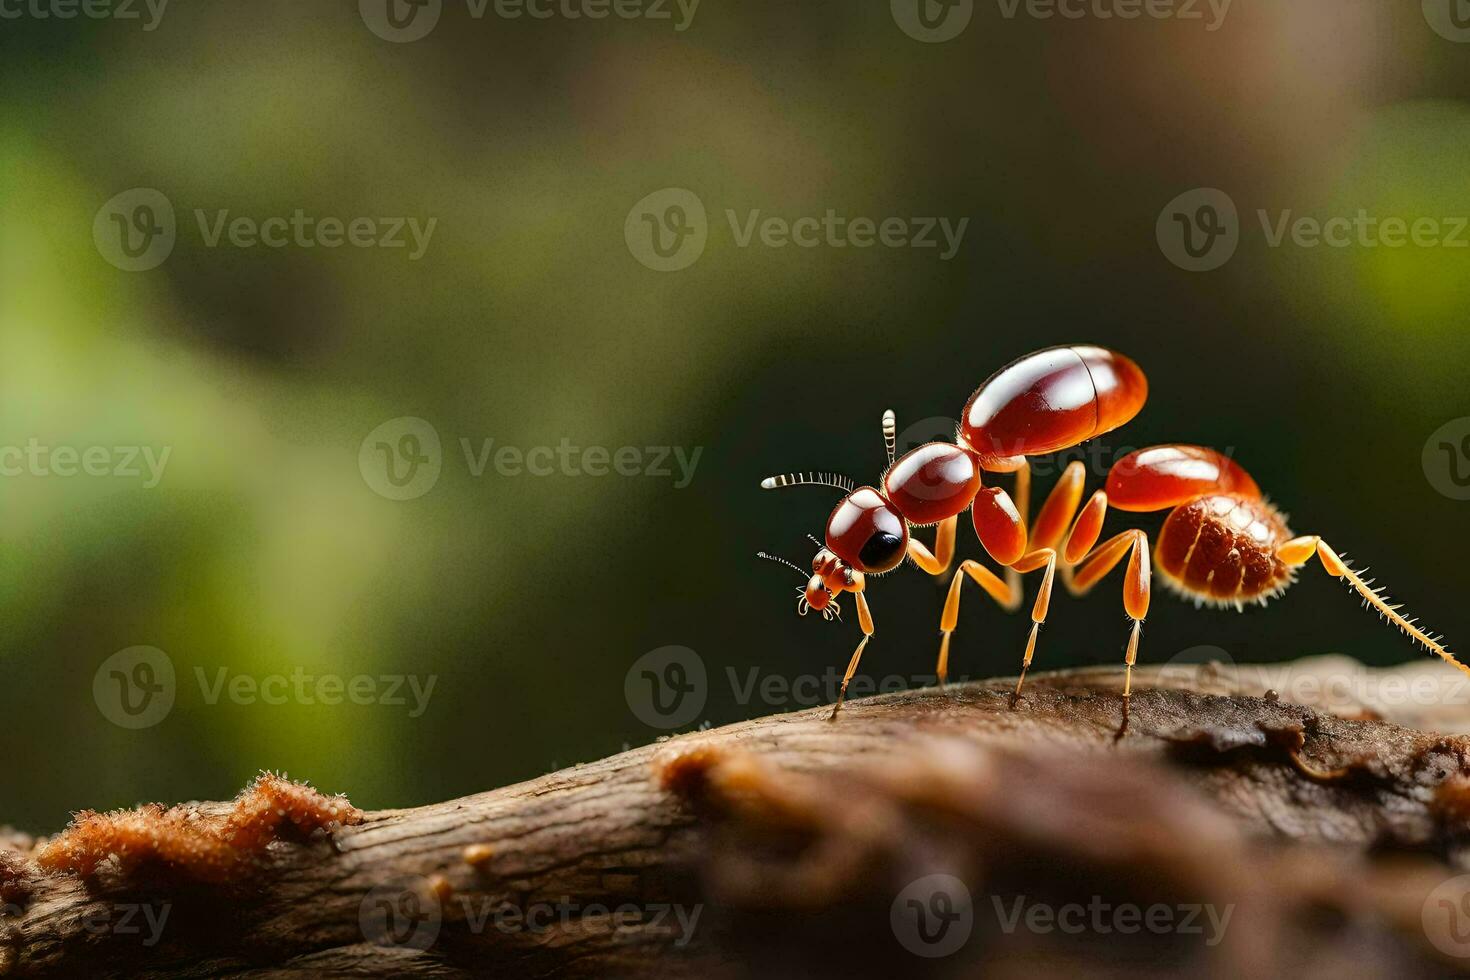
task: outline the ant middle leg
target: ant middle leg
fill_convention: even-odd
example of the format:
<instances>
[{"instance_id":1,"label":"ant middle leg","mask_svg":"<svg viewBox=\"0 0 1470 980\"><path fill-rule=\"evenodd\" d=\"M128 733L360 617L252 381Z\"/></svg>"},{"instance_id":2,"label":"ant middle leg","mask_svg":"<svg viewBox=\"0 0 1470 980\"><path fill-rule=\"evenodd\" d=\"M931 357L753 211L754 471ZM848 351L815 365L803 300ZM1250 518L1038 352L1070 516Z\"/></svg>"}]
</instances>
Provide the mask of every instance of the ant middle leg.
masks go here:
<instances>
[{"instance_id":1,"label":"ant middle leg","mask_svg":"<svg viewBox=\"0 0 1470 980\"><path fill-rule=\"evenodd\" d=\"M1022 574L1041 568L1046 569L1031 612L1032 627L1028 637L1018 681L1011 699L1011 708L1015 708L1019 700L1023 684L1034 656L1039 632L1045 622L1053 589L1057 563L1057 552L1052 548L1042 548L1027 554L1012 567Z\"/></svg>"},{"instance_id":2,"label":"ant middle leg","mask_svg":"<svg viewBox=\"0 0 1470 980\"><path fill-rule=\"evenodd\" d=\"M962 590L966 577L975 582L1000 606L1008 611L1014 610L1020 603L1021 594L1019 588L1013 589L990 569L974 560L967 560L962 562L953 576L941 617L941 641L936 668L936 676L940 687L944 686L947 676L950 641L958 621Z\"/></svg>"},{"instance_id":3,"label":"ant middle leg","mask_svg":"<svg viewBox=\"0 0 1470 980\"><path fill-rule=\"evenodd\" d=\"M1142 624L1146 618L1151 596L1151 562L1147 533L1136 529L1122 532L1098 546L1086 560L1068 586L1075 595L1084 595L1122 561L1124 554L1130 555L1124 578L1123 597L1125 611L1133 622L1125 656L1125 685L1123 695L1123 718L1118 737L1126 732L1131 694L1131 672L1136 663Z\"/></svg>"}]
</instances>

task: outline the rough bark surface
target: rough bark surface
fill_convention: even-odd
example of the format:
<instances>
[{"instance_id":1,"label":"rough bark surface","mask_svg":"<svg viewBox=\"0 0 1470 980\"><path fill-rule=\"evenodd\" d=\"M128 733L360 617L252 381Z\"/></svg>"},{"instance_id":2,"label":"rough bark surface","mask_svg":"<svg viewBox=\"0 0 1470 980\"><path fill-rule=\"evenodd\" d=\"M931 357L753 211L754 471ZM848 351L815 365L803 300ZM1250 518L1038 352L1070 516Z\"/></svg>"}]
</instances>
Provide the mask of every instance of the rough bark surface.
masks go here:
<instances>
[{"instance_id":1,"label":"rough bark surface","mask_svg":"<svg viewBox=\"0 0 1470 980\"><path fill-rule=\"evenodd\" d=\"M1455 672L1430 663L1389 672L1328 658L1272 667L1197 666L1138 670L1128 729L1120 739L1119 674L1110 668L1036 675L1015 709L1005 681L886 695L850 703L835 724L818 708L688 734L502 789L414 810L367 812L361 824L271 845L260 869L227 885L192 882L184 869L158 864L82 877L29 872L24 837L0 838L0 975L13 976L809 976L1003 976L1055 969L1079 974L1440 975L1470 962L1470 842L1470 738L1454 734L1469 718ZM225 804L197 804L201 814L217 814Z\"/></svg>"}]
</instances>

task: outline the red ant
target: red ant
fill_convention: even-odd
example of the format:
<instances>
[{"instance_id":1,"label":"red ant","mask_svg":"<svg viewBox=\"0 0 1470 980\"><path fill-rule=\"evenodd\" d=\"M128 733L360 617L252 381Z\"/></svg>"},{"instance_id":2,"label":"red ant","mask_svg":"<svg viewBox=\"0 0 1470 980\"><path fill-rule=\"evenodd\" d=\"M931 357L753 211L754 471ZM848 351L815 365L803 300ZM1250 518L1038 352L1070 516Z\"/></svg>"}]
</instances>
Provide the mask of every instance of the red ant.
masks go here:
<instances>
[{"instance_id":1,"label":"red ant","mask_svg":"<svg viewBox=\"0 0 1470 980\"><path fill-rule=\"evenodd\" d=\"M1030 353L992 375L966 402L954 442L929 442L896 459L896 419L891 409L881 419L889 464L877 489L831 473L798 473L766 478L764 489L813 484L832 486L845 494L827 521L824 547L820 546L797 608L838 615L836 596L852 592L863 637L850 659L831 717L835 718L875 626L865 594L866 576L889 572L907 558L933 577L945 576L953 559L958 515L969 507L976 533L989 556L1006 570L1004 579L974 559L963 561L953 576L941 618L936 678L944 685L964 580L970 578L1008 612L1020 608L1022 573L1043 570L1012 707L1019 698L1058 574L1072 595L1086 594L1127 556L1122 602L1132 625L1125 652L1124 727L1142 625L1149 608L1153 566L1169 589L1200 604L1240 608L1279 596L1296 578L1296 569L1316 556L1327 573L1340 579L1386 619L1428 650L1470 674L1437 637L1423 631L1316 535L1292 536L1282 514L1263 497L1255 481L1232 458L1209 448L1175 444L1141 449L1120 459L1080 512L1086 470L1080 461L1070 462L1027 531L1031 476L1027 457L1064 451L1127 423L1143 408L1148 382L1136 363L1120 354L1095 346L1066 346ZM1097 545L1108 507L1127 512L1170 511L1151 558L1147 533L1128 529ZM1015 473L1015 498L1002 488L982 485L982 473ZM910 527L939 526L933 551L910 535ZM782 562L808 576L792 563L761 552L760 557Z\"/></svg>"}]
</instances>

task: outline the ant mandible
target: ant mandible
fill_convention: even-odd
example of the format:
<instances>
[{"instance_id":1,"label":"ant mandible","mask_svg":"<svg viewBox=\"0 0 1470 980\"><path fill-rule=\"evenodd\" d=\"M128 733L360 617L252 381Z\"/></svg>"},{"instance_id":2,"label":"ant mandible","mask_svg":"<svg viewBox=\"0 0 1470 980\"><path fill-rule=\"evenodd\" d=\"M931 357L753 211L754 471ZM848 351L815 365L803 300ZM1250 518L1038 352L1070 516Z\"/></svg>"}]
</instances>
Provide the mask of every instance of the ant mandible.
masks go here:
<instances>
[{"instance_id":1,"label":"ant mandible","mask_svg":"<svg viewBox=\"0 0 1470 980\"><path fill-rule=\"evenodd\" d=\"M896 418L890 409L881 419L889 464L876 489L834 473L791 473L762 480L764 490L803 485L829 485L845 494L829 518L809 575L792 563L763 552L758 556L786 564L806 579L797 611L819 610L827 620L839 612L836 596L852 592L863 636L848 664L831 717L835 718L875 627L865 593L867 577L892 571L906 558L933 577L946 575L953 559L958 515L968 508L983 549L1005 570L1004 578L974 559L962 561L951 581L943 611L936 677L943 686L964 582L971 579L1008 612L1022 604L1021 574L1043 570L1012 707L1019 698L1058 574L1071 594L1084 595L1128 556L1121 596L1132 625L1126 646L1123 721L1126 728L1132 671L1149 605L1154 566L1166 587L1197 604L1243 609L1246 603L1262 604L1283 593L1312 556L1383 617L1432 653L1470 674L1437 637L1420 629L1318 535L1292 536L1284 515L1263 497L1255 481L1232 458L1206 447L1175 444L1137 450L1114 463L1102 488L1080 509L1087 474L1081 461L1070 462L1028 529L1031 475L1027 457L1064 451L1132 420L1147 399L1147 379L1133 360L1098 346L1053 347L1024 356L991 376L965 404L954 442L929 442L896 459ZM1097 546L1108 508L1137 513L1169 510L1151 558L1147 533L1126 529ZM984 473L1015 473L1015 495L981 482ZM910 535L910 527L938 526L933 550Z\"/></svg>"}]
</instances>

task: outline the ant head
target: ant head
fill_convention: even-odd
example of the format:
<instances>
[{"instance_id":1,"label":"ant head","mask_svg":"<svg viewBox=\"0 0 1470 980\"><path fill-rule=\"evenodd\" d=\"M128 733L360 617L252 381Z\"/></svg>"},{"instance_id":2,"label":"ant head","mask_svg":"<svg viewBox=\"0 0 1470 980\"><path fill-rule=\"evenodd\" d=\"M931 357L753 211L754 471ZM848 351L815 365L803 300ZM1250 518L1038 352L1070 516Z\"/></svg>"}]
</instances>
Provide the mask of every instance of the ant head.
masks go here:
<instances>
[{"instance_id":1,"label":"ant head","mask_svg":"<svg viewBox=\"0 0 1470 980\"><path fill-rule=\"evenodd\" d=\"M852 568L844 562L829 548L813 536L808 535L809 540L818 546L818 550L812 562L812 584L820 580L821 585L834 595L844 591L861 592L865 587L865 579L863 573Z\"/></svg>"},{"instance_id":2,"label":"ant head","mask_svg":"<svg viewBox=\"0 0 1470 980\"><path fill-rule=\"evenodd\" d=\"M862 575L847 568L831 553L822 548L813 561L813 572L809 575L791 561L763 552L758 553L758 557L785 565L798 573L805 581L804 587L798 589L799 598L797 604L798 614L804 616L811 610L819 611L825 620L840 619L841 609L835 600L837 595L846 590L861 590L864 584Z\"/></svg>"}]
</instances>

